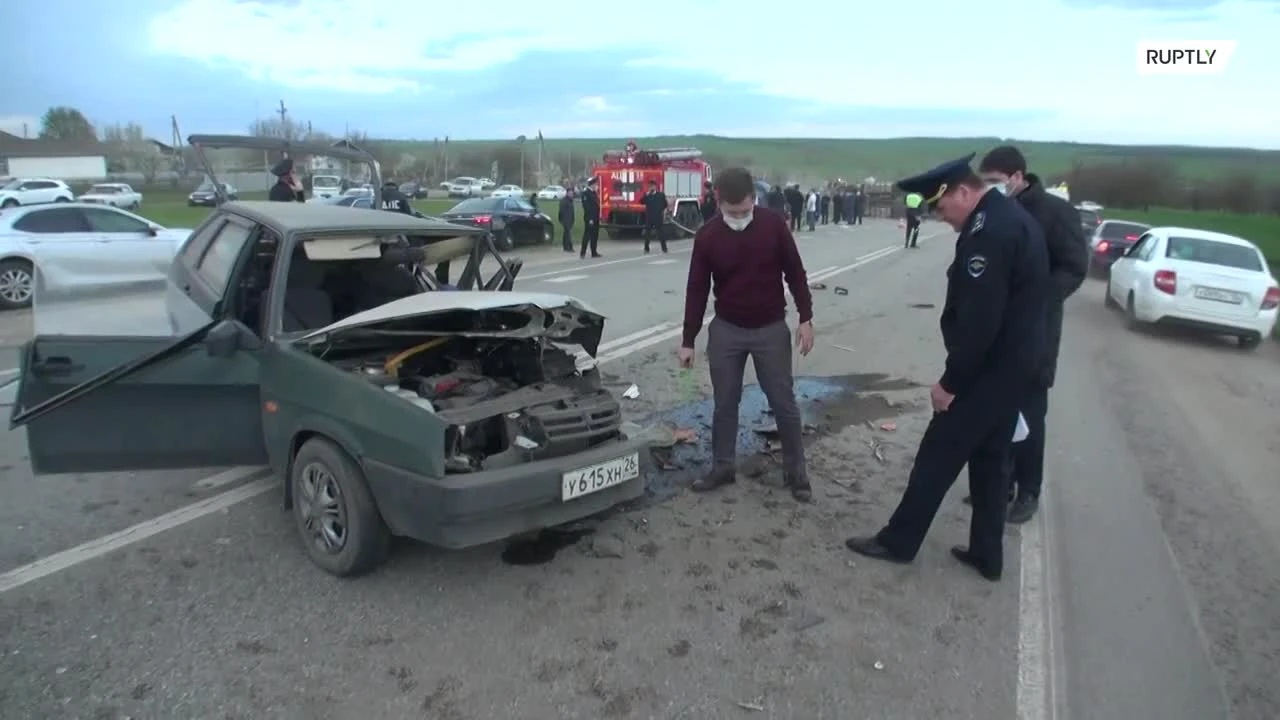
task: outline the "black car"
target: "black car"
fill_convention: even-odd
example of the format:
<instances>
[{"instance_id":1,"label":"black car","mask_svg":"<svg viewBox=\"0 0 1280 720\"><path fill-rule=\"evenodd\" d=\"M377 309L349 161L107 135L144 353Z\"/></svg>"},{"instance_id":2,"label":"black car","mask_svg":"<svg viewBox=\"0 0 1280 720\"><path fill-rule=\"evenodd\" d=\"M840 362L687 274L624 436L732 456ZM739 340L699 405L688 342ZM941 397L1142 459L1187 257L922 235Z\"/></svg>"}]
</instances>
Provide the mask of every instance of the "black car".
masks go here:
<instances>
[{"instance_id":1,"label":"black car","mask_svg":"<svg viewBox=\"0 0 1280 720\"><path fill-rule=\"evenodd\" d=\"M423 184L415 182L407 182L399 185L399 191L406 196L413 200L419 200L428 198L428 188Z\"/></svg>"},{"instance_id":2,"label":"black car","mask_svg":"<svg viewBox=\"0 0 1280 720\"><path fill-rule=\"evenodd\" d=\"M457 224L487 229L492 233L498 250L505 251L521 244L551 243L554 238L554 225L551 218L522 198L472 198L461 202L440 216L444 220Z\"/></svg>"},{"instance_id":3,"label":"black car","mask_svg":"<svg viewBox=\"0 0 1280 720\"><path fill-rule=\"evenodd\" d=\"M1099 212L1078 207L1076 208L1081 224L1082 228L1086 237L1092 237L1103 220Z\"/></svg>"},{"instance_id":4,"label":"black car","mask_svg":"<svg viewBox=\"0 0 1280 720\"><path fill-rule=\"evenodd\" d=\"M198 206L213 207L217 204L215 191L213 185L206 181L190 194L188 198L188 206L194 207ZM236 189L222 182L221 186L229 201L233 201L238 200L238 195Z\"/></svg>"},{"instance_id":5,"label":"black car","mask_svg":"<svg viewBox=\"0 0 1280 720\"><path fill-rule=\"evenodd\" d=\"M1113 263L1120 257L1146 232L1150 230L1150 226L1139 223L1115 220L1105 220L1100 222L1090 237L1090 273L1103 276Z\"/></svg>"}]
</instances>

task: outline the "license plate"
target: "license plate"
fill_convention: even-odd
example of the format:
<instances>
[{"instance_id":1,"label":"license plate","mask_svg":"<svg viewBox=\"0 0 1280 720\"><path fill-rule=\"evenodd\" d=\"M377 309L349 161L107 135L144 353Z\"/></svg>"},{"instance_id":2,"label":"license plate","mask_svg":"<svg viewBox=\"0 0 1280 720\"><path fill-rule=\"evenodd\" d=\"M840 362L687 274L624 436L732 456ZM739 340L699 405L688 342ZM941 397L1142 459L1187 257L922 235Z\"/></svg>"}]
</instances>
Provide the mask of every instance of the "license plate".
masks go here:
<instances>
[{"instance_id":1,"label":"license plate","mask_svg":"<svg viewBox=\"0 0 1280 720\"><path fill-rule=\"evenodd\" d=\"M639 456L637 452L627 456L602 463L573 470L562 475L562 500L567 501L606 489L623 483L639 476Z\"/></svg>"},{"instance_id":2,"label":"license plate","mask_svg":"<svg viewBox=\"0 0 1280 720\"><path fill-rule=\"evenodd\" d=\"M1197 288L1194 293L1196 298L1233 304L1240 304L1244 301L1242 295L1238 293L1210 288Z\"/></svg>"}]
</instances>

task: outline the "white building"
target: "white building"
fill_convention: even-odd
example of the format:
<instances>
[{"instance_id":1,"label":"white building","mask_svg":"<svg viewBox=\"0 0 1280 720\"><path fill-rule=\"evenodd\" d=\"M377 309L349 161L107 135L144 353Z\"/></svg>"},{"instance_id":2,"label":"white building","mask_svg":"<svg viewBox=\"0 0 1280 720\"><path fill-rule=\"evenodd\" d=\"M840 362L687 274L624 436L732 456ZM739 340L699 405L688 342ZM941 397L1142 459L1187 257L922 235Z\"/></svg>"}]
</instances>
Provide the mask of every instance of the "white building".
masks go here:
<instances>
[{"instance_id":1,"label":"white building","mask_svg":"<svg viewBox=\"0 0 1280 720\"><path fill-rule=\"evenodd\" d=\"M51 178L71 181L78 180L97 181L107 177L106 152L98 142L61 142L20 138L0 131L0 177L14 177Z\"/></svg>"},{"instance_id":2,"label":"white building","mask_svg":"<svg viewBox=\"0 0 1280 720\"><path fill-rule=\"evenodd\" d=\"M368 182L369 169L362 163L354 163L323 156L312 156L309 160L309 170L311 175L337 175L353 182ZM331 147L347 150L359 148L346 139L331 143Z\"/></svg>"}]
</instances>

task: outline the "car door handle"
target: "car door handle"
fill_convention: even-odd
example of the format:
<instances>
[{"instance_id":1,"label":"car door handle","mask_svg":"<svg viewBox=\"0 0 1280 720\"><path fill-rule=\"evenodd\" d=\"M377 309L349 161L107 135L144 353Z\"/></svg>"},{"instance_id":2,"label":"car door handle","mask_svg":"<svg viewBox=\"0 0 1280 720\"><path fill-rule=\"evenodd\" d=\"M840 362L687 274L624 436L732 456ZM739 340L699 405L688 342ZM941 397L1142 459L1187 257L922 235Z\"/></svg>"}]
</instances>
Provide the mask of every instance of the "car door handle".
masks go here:
<instances>
[{"instance_id":1,"label":"car door handle","mask_svg":"<svg viewBox=\"0 0 1280 720\"><path fill-rule=\"evenodd\" d=\"M48 358L34 362L29 368L32 373L39 376L65 376L84 369L84 365L74 364L70 358L65 356L53 356Z\"/></svg>"}]
</instances>

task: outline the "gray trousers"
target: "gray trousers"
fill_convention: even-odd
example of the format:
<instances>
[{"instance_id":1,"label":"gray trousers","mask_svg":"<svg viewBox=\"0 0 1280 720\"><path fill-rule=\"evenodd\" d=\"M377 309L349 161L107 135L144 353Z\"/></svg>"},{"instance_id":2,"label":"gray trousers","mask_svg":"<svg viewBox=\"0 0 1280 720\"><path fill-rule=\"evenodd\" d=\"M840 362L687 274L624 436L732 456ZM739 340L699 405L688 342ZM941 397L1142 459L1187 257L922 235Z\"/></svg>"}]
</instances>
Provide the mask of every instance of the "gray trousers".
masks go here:
<instances>
[{"instance_id":1,"label":"gray trousers","mask_svg":"<svg viewBox=\"0 0 1280 720\"><path fill-rule=\"evenodd\" d=\"M708 329L707 353L714 398L712 446L715 467L731 467L735 466L740 406L746 361L751 358L759 384L774 415L782 445L784 472L796 478L805 477L802 418L796 401L793 385L791 332L784 320L756 329L741 328L716 317L711 322Z\"/></svg>"}]
</instances>

